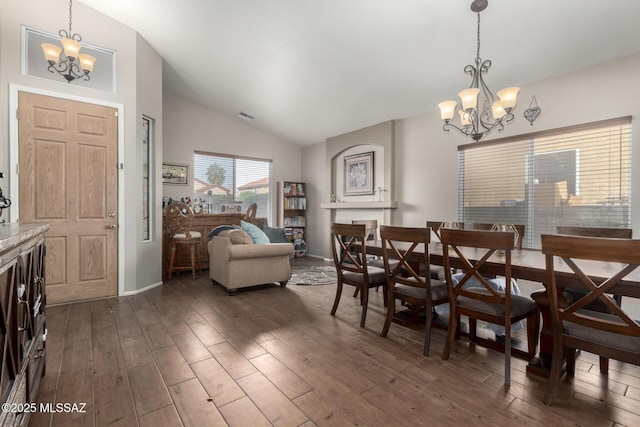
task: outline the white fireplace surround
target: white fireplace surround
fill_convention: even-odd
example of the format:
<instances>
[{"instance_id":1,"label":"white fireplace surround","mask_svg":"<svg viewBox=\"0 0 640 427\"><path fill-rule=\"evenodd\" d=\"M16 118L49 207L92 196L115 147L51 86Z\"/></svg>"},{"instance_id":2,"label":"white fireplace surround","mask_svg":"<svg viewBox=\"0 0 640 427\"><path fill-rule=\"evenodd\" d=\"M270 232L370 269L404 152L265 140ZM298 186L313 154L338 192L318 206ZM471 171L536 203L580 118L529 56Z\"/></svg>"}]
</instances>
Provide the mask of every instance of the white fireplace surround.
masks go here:
<instances>
[{"instance_id":1,"label":"white fireplace surround","mask_svg":"<svg viewBox=\"0 0 640 427\"><path fill-rule=\"evenodd\" d=\"M369 202L351 202L329 203L321 203L321 208L324 209L393 209L397 208L398 203L395 201L373 201Z\"/></svg>"}]
</instances>

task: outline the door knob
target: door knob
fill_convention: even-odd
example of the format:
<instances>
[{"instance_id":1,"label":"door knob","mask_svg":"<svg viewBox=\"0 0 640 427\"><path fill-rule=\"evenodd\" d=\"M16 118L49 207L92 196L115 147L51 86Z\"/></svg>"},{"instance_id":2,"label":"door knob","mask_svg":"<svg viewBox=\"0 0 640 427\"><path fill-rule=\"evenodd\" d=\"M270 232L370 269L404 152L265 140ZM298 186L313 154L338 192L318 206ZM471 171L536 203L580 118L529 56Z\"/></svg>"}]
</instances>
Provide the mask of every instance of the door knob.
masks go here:
<instances>
[{"instance_id":1,"label":"door knob","mask_svg":"<svg viewBox=\"0 0 640 427\"><path fill-rule=\"evenodd\" d=\"M105 227L107 229L116 229L117 226L114 224L112 224Z\"/></svg>"}]
</instances>

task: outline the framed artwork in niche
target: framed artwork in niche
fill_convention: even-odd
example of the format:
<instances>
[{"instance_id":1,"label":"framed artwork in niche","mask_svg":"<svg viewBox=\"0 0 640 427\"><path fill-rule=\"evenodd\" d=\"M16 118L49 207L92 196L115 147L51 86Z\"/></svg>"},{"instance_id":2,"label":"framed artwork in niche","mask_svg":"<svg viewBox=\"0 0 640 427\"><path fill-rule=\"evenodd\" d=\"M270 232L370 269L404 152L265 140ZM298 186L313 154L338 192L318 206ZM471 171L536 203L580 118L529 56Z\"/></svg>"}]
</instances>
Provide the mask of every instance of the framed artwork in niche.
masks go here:
<instances>
[{"instance_id":1,"label":"framed artwork in niche","mask_svg":"<svg viewBox=\"0 0 640 427\"><path fill-rule=\"evenodd\" d=\"M162 180L163 184L167 184L188 185L188 165L175 164L169 163L162 163Z\"/></svg>"},{"instance_id":2,"label":"framed artwork in niche","mask_svg":"<svg viewBox=\"0 0 640 427\"><path fill-rule=\"evenodd\" d=\"M344 157L344 196L357 195L369 195L374 193L374 151Z\"/></svg>"}]
</instances>

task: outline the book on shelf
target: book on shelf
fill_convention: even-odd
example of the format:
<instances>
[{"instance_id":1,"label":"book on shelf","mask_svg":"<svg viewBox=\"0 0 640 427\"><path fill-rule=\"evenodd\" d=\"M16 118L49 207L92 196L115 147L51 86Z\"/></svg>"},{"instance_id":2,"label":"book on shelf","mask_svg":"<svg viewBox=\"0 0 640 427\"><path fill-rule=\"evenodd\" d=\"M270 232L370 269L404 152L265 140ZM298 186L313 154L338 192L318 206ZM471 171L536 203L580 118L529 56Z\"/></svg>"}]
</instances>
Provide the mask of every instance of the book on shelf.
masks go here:
<instances>
[{"instance_id":1,"label":"book on shelf","mask_svg":"<svg viewBox=\"0 0 640 427\"><path fill-rule=\"evenodd\" d=\"M305 217L303 216L296 216L294 217L285 217L284 220L284 227L305 227Z\"/></svg>"},{"instance_id":2,"label":"book on shelf","mask_svg":"<svg viewBox=\"0 0 640 427\"><path fill-rule=\"evenodd\" d=\"M296 197L294 198L288 197L284 199L284 209L302 210L306 209L306 198L302 197Z\"/></svg>"},{"instance_id":3,"label":"book on shelf","mask_svg":"<svg viewBox=\"0 0 640 427\"><path fill-rule=\"evenodd\" d=\"M304 184L300 183L286 182L284 185L283 192L285 196L299 196L304 197L305 195L304 188Z\"/></svg>"}]
</instances>

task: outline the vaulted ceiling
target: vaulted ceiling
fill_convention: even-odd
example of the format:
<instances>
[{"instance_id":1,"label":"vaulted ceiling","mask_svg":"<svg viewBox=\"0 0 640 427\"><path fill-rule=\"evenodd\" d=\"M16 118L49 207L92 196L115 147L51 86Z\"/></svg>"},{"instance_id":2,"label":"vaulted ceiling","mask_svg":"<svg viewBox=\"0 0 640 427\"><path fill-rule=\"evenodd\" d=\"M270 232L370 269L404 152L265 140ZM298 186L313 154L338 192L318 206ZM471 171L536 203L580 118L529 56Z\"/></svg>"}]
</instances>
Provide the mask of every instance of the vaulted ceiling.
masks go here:
<instances>
[{"instance_id":1,"label":"vaulted ceiling","mask_svg":"<svg viewBox=\"0 0 640 427\"><path fill-rule=\"evenodd\" d=\"M470 83L462 68L474 62L476 51L477 16L470 9L471 0L79 0L85 4L134 29L153 46L164 59L163 90L188 98L201 105L231 117L242 111L256 118L249 125L301 144L313 144L334 136L387 120L413 116L436 109L440 101L453 98ZM507 86L521 86L640 51L640 0L490 0L489 6L481 15L481 57L494 63L485 81L494 91Z\"/></svg>"}]
</instances>

